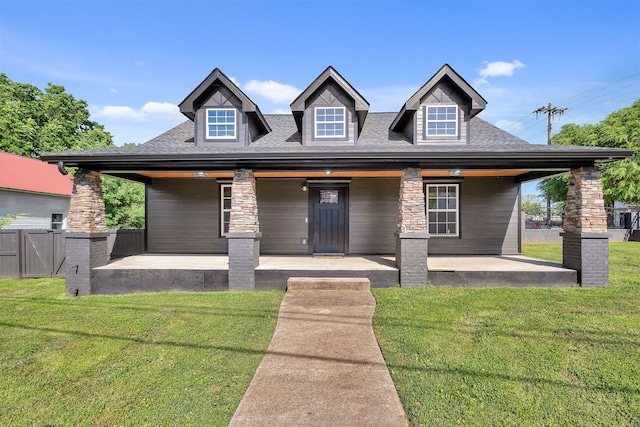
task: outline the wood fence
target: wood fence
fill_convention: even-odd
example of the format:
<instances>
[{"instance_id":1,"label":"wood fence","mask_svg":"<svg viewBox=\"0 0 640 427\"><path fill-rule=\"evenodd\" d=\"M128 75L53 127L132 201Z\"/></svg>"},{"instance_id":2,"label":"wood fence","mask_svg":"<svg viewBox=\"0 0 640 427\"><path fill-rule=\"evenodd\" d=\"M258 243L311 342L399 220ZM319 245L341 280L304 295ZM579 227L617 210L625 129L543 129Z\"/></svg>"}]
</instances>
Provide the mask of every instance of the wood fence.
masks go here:
<instances>
[{"instance_id":1,"label":"wood fence","mask_svg":"<svg viewBox=\"0 0 640 427\"><path fill-rule=\"evenodd\" d=\"M66 234L64 230L41 230L29 229L27 230L0 230L0 278L22 278L65 277L65 238ZM107 240L109 260L144 252L144 230L110 230Z\"/></svg>"}]
</instances>

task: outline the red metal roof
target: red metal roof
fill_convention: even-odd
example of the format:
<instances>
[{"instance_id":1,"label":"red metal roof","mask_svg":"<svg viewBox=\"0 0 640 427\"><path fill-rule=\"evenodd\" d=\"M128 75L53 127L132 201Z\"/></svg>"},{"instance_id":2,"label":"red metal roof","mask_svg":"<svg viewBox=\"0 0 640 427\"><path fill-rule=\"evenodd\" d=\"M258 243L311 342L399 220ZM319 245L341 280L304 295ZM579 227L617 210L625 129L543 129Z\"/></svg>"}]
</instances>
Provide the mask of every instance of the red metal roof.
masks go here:
<instances>
[{"instance_id":1,"label":"red metal roof","mask_svg":"<svg viewBox=\"0 0 640 427\"><path fill-rule=\"evenodd\" d=\"M73 183L70 175L61 175L56 165L48 164L39 160L24 157L12 154L0 152L0 188L51 194L65 195L70 196L72 192Z\"/></svg>"}]
</instances>

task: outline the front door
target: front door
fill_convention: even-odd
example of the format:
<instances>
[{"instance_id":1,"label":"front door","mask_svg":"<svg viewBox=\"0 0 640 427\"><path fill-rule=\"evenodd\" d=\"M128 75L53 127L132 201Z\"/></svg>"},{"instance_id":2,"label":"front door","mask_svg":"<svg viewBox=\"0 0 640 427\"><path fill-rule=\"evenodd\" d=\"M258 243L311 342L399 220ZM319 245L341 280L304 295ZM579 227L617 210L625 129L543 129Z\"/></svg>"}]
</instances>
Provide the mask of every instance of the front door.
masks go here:
<instances>
[{"instance_id":1,"label":"front door","mask_svg":"<svg viewBox=\"0 0 640 427\"><path fill-rule=\"evenodd\" d=\"M313 253L318 254L344 254L346 247L346 237L347 227L346 225L347 187L331 186L320 186L318 187L311 187L311 200L310 207L312 210L312 218L310 230L313 240Z\"/></svg>"}]
</instances>

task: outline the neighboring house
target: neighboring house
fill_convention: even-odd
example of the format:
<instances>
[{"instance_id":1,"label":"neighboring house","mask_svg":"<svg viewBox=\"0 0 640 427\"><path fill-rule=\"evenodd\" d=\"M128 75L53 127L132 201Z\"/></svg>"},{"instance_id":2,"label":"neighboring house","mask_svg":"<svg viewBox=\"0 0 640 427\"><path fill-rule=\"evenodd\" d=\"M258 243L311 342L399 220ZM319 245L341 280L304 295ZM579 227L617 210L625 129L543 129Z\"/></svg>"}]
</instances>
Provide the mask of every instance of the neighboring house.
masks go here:
<instances>
[{"instance_id":1,"label":"neighboring house","mask_svg":"<svg viewBox=\"0 0 640 427\"><path fill-rule=\"evenodd\" d=\"M369 112L369 103L333 67L328 67L291 104L292 114L266 114L217 68L180 103L180 110L188 120L144 144L134 147L52 153L42 157L48 161L79 168L75 186L85 189L78 201L81 212L101 197L98 171L146 183L147 253L229 255L228 289L253 289L261 286L255 275L259 255L395 255L401 286L425 284L428 280L427 258L434 255L505 255L521 253L520 183L570 170L577 183L565 239L573 239L564 264L581 272L584 249L593 243L585 238L606 240L606 220L601 230L599 176L594 166L599 162L622 159L632 154L627 150L587 147L532 145L477 117L486 105L485 99L448 65L444 65L396 112ZM98 211L91 215L70 219L70 230L79 236L66 242L79 252L102 250L99 241L104 227ZM76 272L78 294L91 293L90 271ZM601 244L597 249L600 259L605 249ZM607 266L598 265L600 274Z\"/></svg>"},{"instance_id":2,"label":"neighboring house","mask_svg":"<svg viewBox=\"0 0 640 427\"><path fill-rule=\"evenodd\" d=\"M67 229L67 220L73 184L72 179L67 175L60 174L57 167L35 159L26 158L21 156L0 152L0 217L8 214L17 215L16 219L3 229Z\"/></svg>"}]
</instances>

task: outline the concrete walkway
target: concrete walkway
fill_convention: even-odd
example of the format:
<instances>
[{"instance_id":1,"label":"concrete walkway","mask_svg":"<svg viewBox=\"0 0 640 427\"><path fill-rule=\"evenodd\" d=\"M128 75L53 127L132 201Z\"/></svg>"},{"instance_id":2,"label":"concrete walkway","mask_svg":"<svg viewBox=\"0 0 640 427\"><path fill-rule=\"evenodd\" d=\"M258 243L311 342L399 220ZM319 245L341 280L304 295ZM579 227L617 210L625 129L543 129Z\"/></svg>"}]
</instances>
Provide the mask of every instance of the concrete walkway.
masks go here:
<instances>
[{"instance_id":1,"label":"concrete walkway","mask_svg":"<svg viewBox=\"0 0 640 427\"><path fill-rule=\"evenodd\" d=\"M347 286L347 290L336 290L329 280L325 283L294 286L292 278L280 309L277 327L267 352L260 365L229 426L408 426L407 420L396 391L372 330L371 320L376 305L365 278L366 286Z\"/></svg>"}]
</instances>

